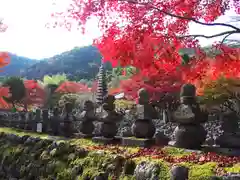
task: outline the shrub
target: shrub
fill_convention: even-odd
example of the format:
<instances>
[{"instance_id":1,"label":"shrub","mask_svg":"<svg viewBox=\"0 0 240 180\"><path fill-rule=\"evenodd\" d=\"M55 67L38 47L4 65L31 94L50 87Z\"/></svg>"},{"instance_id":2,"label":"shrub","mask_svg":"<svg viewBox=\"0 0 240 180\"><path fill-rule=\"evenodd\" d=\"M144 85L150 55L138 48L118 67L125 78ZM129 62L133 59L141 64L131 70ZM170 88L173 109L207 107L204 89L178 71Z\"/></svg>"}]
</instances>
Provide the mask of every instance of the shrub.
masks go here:
<instances>
[{"instance_id":1,"label":"shrub","mask_svg":"<svg viewBox=\"0 0 240 180\"><path fill-rule=\"evenodd\" d=\"M134 107L135 103L134 101L124 100L117 100L115 101L116 109L124 109L122 110L132 109Z\"/></svg>"}]
</instances>

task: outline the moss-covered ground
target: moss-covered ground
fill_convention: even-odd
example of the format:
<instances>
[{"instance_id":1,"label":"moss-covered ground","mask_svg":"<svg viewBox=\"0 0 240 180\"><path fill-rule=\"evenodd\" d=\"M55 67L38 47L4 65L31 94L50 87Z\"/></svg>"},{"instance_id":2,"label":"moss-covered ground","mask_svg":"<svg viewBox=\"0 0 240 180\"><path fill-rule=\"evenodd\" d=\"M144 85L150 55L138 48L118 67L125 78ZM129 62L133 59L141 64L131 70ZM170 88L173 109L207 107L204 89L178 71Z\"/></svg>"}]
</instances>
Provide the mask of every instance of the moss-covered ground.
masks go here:
<instances>
[{"instance_id":1,"label":"moss-covered ground","mask_svg":"<svg viewBox=\"0 0 240 180\"><path fill-rule=\"evenodd\" d=\"M208 179L208 177L215 175L221 175L229 172L240 173L240 157L234 157L222 156L211 153L206 153L186 152L185 150L171 147L134 148L109 145L104 145L98 144L86 139L67 139L56 137L55 138L59 144L65 144L62 149L56 148L53 149L49 152L46 145L39 150L22 144L10 144L1 139L0 158L5 160L7 164L15 160L21 170L21 176L23 176L30 172L29 168L34 177L34 170L38 171L38 175L40 175L41 179L49 179L56 177L60 180L70 180L75 178L80 179L90 179L99 174L104 174L105 171L110 172L111 176L107 178L112 180L117 179L129 180L134 179L133 172L136 165L137 164L142 161L150 161L160 165L160 173L159 175L161 180L168 180L171 166L177 164L189 167L190 171L190 180L195 180ZM14 134L20 136L28 135L34 137L38 137L42 139L46 139L53 138L45 134L31 133L9 128L0 128L0 132ZM85 150L87 150L87 155L85 155Z\"/></svg>"}]
</instances>

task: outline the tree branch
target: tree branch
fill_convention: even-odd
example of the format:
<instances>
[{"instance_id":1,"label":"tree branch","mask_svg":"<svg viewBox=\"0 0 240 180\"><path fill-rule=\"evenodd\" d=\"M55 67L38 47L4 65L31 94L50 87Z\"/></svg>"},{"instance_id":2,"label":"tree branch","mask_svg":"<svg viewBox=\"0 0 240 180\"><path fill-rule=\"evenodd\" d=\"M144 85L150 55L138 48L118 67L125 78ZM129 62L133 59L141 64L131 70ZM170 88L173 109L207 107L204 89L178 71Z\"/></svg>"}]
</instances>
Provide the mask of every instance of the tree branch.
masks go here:
<instances>
[{"instance_id":1,"label":"tree branch","mask_svg":"<svg viewBox=\"0 0 240 180\"><path fill-rule=\"evenodd\" d=\"M233 31L227 31L220 33L208 36L206 35L200 35L202 34L195 35L191 35L179 36L180 39L183 38L191 37L196 38L200 38L198 37L203 38L209 39L222 36L226 35L223 40L223 41L229 36L236 33L240 33L240 31L235 31L235 30Z\"/></svg>"},{"instance_id":2,"label":"tree branch","mask_svg":"<svg viewBox=\"0 0 240 180\"><path fill-rule=\"evenodd\" d=\"M226 35L221 42L221 46L227 38L231 35L235 33L230 33Z\"/></svg>"},{"instance_id":3,"label":"tree branch","mask_svg":"<svg viewBox=\"0 0 240 180\"><path fill-rule=\"evenodd\" d=\"M221 26L228 27L240 32L240 28L237 27L230 24L220 23L207 23L199 21L191 17L187 17L173 14L169 12L167 12L149 3L142 3L132 0L119 0L121 1L125 1L129 3L141 5L145 6L149 6L151 8L156 10L169 16L174 17L179 19L188 20L196 23L201 25L210 26Z\"/></svg>"}]
</instances>

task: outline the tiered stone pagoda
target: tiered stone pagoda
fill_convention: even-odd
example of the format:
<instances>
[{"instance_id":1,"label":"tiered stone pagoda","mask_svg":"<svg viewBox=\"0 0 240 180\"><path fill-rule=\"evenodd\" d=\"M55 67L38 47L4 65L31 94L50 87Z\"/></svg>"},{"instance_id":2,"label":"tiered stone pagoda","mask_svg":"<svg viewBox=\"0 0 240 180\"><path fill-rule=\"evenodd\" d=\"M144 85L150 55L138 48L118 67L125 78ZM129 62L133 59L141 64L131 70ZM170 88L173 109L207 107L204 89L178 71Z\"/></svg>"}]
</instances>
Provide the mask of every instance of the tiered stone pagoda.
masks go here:
<instances>
[{"instance_id":1,"label":"tiered stone pagoda","mask_svg":"<svg viewBox=\"0 0 240 180\"><path fill-rule=\"evenodd\" d=\"M180 96L180 101L181 105L178 108L174 115L175 120L178 125L175 130L174 132L175 138L175 142L173 142L173 145L177 147L189 149L197 149L201 148L201 146L205 141L207 133L203 126L201 124L207 121L208 119L208 113L206 112L201 111L200 107L196 100L196 88L194 85L190 84L184 84L181 89Z\"/></svg>"},{"instance_id":2,"label":"tiered stone pagoda","mask_svg":"<svg viewBox=\"0 0 240 180\"><path fill-rule=\"evenodd\" d=\"M105 71L104 68L103 63L102 63L99 69L99 72L97 77L98 83L96 95L96 102L98 105L102 105L103 103L104 98L107 96L108 92L106 77Z\"/></svg>"}]
</instances>

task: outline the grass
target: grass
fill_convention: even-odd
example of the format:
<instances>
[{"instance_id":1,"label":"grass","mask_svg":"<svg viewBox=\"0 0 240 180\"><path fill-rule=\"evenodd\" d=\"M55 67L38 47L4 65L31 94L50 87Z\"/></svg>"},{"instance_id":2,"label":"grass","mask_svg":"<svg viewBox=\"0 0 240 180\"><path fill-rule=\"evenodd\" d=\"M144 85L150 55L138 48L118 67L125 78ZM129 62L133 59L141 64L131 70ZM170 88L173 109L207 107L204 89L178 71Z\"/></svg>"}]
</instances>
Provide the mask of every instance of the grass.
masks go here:
<instances>
[{"instance_id":1,"label":"grass","mask_svg":"<svg viewBox=\"0 0 240 180\"><path fill-rule=\"evenodd\" d=\"M240 163L235 164L234 166L230 167L228 167L224 168L224 170L230 173L240 173Z\"/></svg>"},{"instance_id":2,"label":"grass","mask_svg":"<svg viewBox=\"0 0 240 180\"><path fill-rule=\"evenodd\" d=\"M46 139L50 136L49 135L40 133L28 132L12 128L2 128L1 126L0 131L1 132L13 134L17 134L15 135L21 136L28 135L34 137L39 137L41 138Z\"/></svg>"},{"instance_id":3,"label":"grass","mask_svg":"<svg viewBox=\"0 0 240 180\"><path fill-rule=\"evenodd\" d=\"M167 146L162 149L167 152L169 155L173 155L177 157L180 157L191 154L191 153L186 151L183 149L173 147L169 147Z\"/></svg>"}]
</instances>

